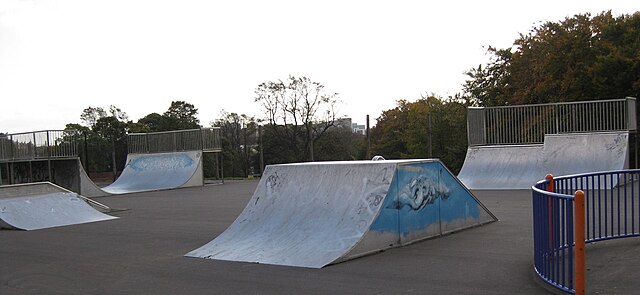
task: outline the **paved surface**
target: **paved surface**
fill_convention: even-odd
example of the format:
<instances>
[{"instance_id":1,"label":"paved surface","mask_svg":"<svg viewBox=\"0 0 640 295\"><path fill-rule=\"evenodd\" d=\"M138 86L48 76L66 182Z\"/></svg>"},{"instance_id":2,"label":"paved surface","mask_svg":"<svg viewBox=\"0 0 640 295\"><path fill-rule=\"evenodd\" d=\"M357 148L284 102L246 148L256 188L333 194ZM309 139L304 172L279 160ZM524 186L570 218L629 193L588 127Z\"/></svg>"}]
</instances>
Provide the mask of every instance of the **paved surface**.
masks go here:
<instances>
[{"instance_id":1,"label":"paved surface","mask_svg":"<svg viewBox=\"0 0 640 295\"><path fill-rule=\"evenodd\" d=\"M115 208L127 208L131 210L113 213L121 219L35 231L0 231L0 294L284 294L401 294L546 294L550 293L533 274L532 263L531 204L529 191L480 191L475 195L501 220L487 225L319 269L278 266L188 258L182 256L207 242L224 231L242 210L254 191L257 180L219 185L106 197L96 199ZM640 265L636 262L640 255L640 239L628 239L586 246L592 255L588 259L588 291L593 294L631 294L640 289L640 282L636 280Z\"/></svg>"}]
</instances>

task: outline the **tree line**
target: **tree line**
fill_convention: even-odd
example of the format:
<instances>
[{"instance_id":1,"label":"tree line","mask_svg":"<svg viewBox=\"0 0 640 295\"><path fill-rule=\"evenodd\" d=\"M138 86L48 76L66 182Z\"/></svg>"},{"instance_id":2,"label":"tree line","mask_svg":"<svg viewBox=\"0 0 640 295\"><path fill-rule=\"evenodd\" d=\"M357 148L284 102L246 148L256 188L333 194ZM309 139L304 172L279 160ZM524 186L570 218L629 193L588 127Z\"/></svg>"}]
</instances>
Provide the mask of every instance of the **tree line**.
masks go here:
<instances>
[{"instance_id":1,"label":"tree line","mask_svg":"<svg viewBox=\"0 0 640 295\"><path fill-rule=\"evenodd\" d=\"M527 34L521 34L513 43L514 47L504 48L488 47L487 51L491 58L489 62L470 69L466 72L467 78L463 85L463 92L444 99L435 94L421 97L413 102L398 100L396 108L382 112L372 133L372 147L374 152L389 158L418 158L429 156L440 158L453 172L458 172L463 163L467 147L465 108L472 106L500 106L593 100L619 99L626 97L640 97L640 12L615 16L609 11L592 16L588 14L578 14L560 21L550 21L533 28ZM433 151L424 150L431 145Z\"/></svg>"},{"instance_id":2,"label":"tree line","mask_svg":"<svg viewBox=\"0 0 640 295\"><path fill-rule=\"evenodd\" d=\"M466 108L470 106L495 106L634 97L640 96L640 11L630 15L613 16L611 12L603 12L597 15L580 14L555 22L546 22L519 36L510 48L487 47L490 61L466 71L467 79L462 86L462 92L446 98L435 94L421 95L414 101L399 99L394 108L382 111L370 133L370 151L365 135L355 134L336 111L338 93L330 91L322 84L307 77L290 76L286 79L261 83L255 87L255 103L261 107L263 116L256 118L239 113L223 111L210 125L221 129L225 176L240 177L261 173L263 165L307 161L342 160L364 159L367 154L383 156L388 159L399 158L439 158L456 173L462 167L467 147ZM89 163L89 170L122 169L126 152L125 133L130 132L152 132L201 127L197 118L198 108L184 101L174 101L164 114L151 113L135 122L129 121L126 113L112 105L108 111L98 107L88 107L80 116L82 124L68 124L66 128L81 130L95 153Z\"/></svg>"}]
</instances>

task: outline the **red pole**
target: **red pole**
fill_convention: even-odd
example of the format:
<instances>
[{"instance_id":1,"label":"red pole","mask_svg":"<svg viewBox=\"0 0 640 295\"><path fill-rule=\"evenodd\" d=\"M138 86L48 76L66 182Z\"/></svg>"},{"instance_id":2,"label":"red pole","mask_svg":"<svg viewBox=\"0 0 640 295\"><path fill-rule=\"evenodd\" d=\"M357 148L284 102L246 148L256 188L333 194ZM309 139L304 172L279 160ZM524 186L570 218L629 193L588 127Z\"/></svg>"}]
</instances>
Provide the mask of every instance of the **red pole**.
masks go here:
<instances>
[{"instance_id":1,"label":"red pole","mask_svg":"<svg viewBox=\"0 0 640 295\"><path fill-rule=\"evenodd\" d=\"M549 248L551 251L552 247L553 230L552 223L552 203L551 198L548 198L548 214L549 236ZM552 174L548 174L544 177L549 182L547 186L547 191L555 193L555 189L553 176Z\"/></svg>"},{"instance_id":2,"label":"red pole","mask_svg":"<svg viewBox=\"0 0 640 295\"><path fill-rule=\"evenodd\" d=\"M575 295L582 295L586 294L586 259L585 236L585 193L579 189L574 195L574 219L575 217L574 226L575 254Z\"/></svg>"}]
</instances>

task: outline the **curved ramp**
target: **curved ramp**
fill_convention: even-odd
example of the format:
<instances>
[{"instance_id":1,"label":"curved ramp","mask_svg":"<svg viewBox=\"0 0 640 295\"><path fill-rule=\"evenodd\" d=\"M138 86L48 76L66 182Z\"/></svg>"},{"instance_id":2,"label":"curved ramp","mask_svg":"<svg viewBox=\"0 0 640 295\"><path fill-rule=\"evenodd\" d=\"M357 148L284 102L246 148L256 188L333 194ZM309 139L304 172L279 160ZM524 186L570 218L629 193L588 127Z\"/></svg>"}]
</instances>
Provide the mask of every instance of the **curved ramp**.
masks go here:
<instances>
[{"instance_id":1,"label":"curved ramp","mask_svg":"<svg viewBox=\"0 0 640 295\"><path fill-rule=\"evenodd\" d=\"M544 147L541 143L540 145L519 145L491 146L469 147L466 156L463 166L458 177L469 189L518 189L529 188L538 180L543 179L546 174L543 165L543 153Z\"/></svg>"},{"instance_id":2,"label":"curved ramp","mask_svg":"<svg viewBox=\"0 0 640 295\"><path fill-rule=\"evenodd\" d=\"M625 132L616 132L589 134L545 135L544 160L543 166L547 172L557 176L591 172L617 170L621 170L628 166L628 150L629 134L626 130ZM538 179L543 179L544 175Z\"/></svg>"},{"instance_id":3,"label":"curved ramp","mask_svg":"<svg viewBox=\"0 0 640 295\"><path fill-rule=\"evenodd\" d=\"M86 172L84 168L80 159L77 160L78 164L79 178L80 183L79 185L80 191L79 191L81 195L91 197L99 197L111 195L111 194L105 191L93 182Z\"/></svg>"},{"instance_id":4,"label":"curved ramp","mask_svg":"<svg viewBox=\"0 0 640 295\"><path fill-rule=\"evenodd\" d=\"M101 189L108 194L121 194L169 189L183 187L202 186L204 182L202 164L202 151L190 151L188 152L181 152L150 154L130 154L127 158L127 163L120 177L114 183Z\"/></svg>"},{"instance_id":5,"label":"curved ramp","mask_svg":"<svg viewBox=\"0 0 640 295\"><path fill-rule=\"evenodd\" d=\"M419 240L497 220L438 160L399 160L388 161L325 162L275 165L267 167L252 198L244 210L228 229L206 245L186 254L192 257L316 268L392 247L408 244Z\"/></svg>"},{"instance_id":6,"label":"curved ramp","mask_svg":"<svg viewBox=\"0 0 640 295\"><path fill-rule=\"evenodd\" d=\"M628 150L629 134L627 130L620 132L612 132L545 135L544 144L540 145L486 146L469 147L463 166L458 177L469 189L527 189L550 173L554 175L568 175L587 172L618 170L628 167Z\"/></svg>"},{"instance_id":7,"label":"curved ramp","mask_svg":"<svg viewBox=\"0 0 640 295\"><path fill-rule=\"evenodd\" d=\"M29 184L6 188L9 193L0 195L0 228L32 230L78 224L115 219L118 217L109 216L98 211L92 207L85 201L75 193L67 191L50 183L38 183L31 185Z\"/></svg>"}]
</instances>

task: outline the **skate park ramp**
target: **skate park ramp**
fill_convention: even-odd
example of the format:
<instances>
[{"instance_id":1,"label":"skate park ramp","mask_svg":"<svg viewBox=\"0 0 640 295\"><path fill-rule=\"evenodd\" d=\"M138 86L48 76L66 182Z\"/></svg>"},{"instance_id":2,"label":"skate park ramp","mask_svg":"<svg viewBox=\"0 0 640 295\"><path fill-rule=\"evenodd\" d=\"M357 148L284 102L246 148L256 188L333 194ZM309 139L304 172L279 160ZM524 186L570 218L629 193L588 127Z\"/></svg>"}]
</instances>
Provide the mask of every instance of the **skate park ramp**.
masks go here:
<instances>
[{"instance_id":1,"label":"skate park ramp","mask_svg":"<svg viewBox=\"0 0 640 295\"><path fill-rule=\"evenodd\" d=\"M458 177L469 189L513 189L528 188L538 180L544 178L544 170L542 166L543 160L543 151L544 145L517 145L483 146L469 147L466 156L463 166Z\"/></svg>"},{"instance_id":2,"label":"skate park ramp","mask_svg":"<svg viewBox=\"0 0 640 295\"><path fill-rule=\"evenodd\" d=\"M545 135L544 160L543 165L550 174L557 175L566 175L590 172L601 171L621 170L628 167L628 150L629 134L626 130L625 132L612 132L593 134Z\"/></svg>"},{"instance_id":3,"label":"skate park ramp","mask_svg":"<svg viewBox=\"0 0 640 295\"><path fill-rule=\"evenodd\" d=\"M0 187L0 228L10 229L33 230L92 222L109 220L118 218L102 213L90 206L81 196L50 183L35 183L6 186Z\"/></svg>"},{"instance_id":4,"label":"skate park ramp","mask_svg":"<svg viewBox=\"0 0 640 295\"><path fill-rule=\"evenodd\" d=\"M376 161L318 162L267 166L257 188L248 204L231 226L212 241L184 255L190 257L316 268L418 241L497 220L450 172L439 160L388 160Z\"/></svg>"},{"instance_id":5,"label":"skate park ramp","mask_svg":"<svg viewBox=\"0 0 640 295\"><path fill-rule=\"evenodd\" d=\"M587 172L618 170L628 168L628 150L629 134L627 130L620 132L577 133L569 134L549 134L544 136L544 144L538 145L515 145L481 146L469 147L463 166L458 177L469 189L527 189L550 173L554 175L568 175Z\"/></svg>"},{"instance_id":6,"label":"skate park ramp","mask_svg":"<svg viewBox=\"0 0 640 295\"><path fill-rule=\"evenodd\" d=\"M101 189L108 194L125 194L129 193L170 189L182 187L202 186L204 181L202 163L202 151L189 151L187 152L180 152L149 154L129 154L127 158L127 163L122 173L115 182Z\"/></svg>"}]
</instances>

